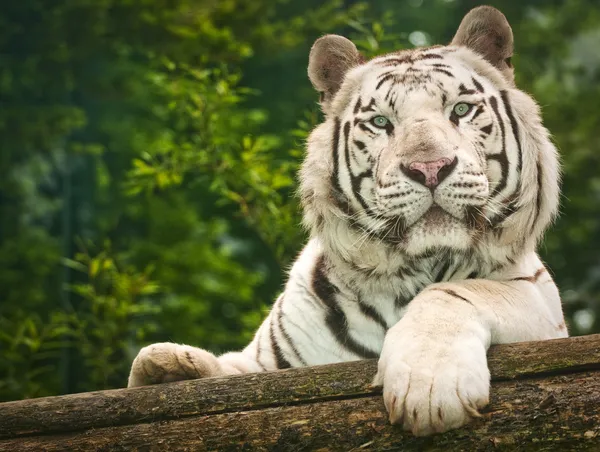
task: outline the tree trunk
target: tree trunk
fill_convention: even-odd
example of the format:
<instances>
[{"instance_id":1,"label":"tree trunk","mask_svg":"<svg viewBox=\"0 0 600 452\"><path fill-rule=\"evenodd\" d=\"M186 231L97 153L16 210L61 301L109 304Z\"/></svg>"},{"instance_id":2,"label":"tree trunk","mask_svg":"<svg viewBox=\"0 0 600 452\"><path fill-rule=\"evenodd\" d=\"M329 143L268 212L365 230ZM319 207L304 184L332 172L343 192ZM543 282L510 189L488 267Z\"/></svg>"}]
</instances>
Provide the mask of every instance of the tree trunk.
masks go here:
<instances>
[{"instance_id":1,"label":"tree trunk","mask_svg":"<svg viewBox=\"0 0 600 452\"><path fill-rule=\"evenodd\" d=\"M408 451L437 450L600 451L600 334L583 337L497 346L491 347L488 358L493 380L490 405L483 411L483 417L465 428L426 438L417 438L388 423L379 388L369 386L377 366L375 361L362 361L266 373L188 381L131 389L124 389L20 401L0 404L0 451L185 450L275 450L399 450Z\"/></svg>"}]
</instances>

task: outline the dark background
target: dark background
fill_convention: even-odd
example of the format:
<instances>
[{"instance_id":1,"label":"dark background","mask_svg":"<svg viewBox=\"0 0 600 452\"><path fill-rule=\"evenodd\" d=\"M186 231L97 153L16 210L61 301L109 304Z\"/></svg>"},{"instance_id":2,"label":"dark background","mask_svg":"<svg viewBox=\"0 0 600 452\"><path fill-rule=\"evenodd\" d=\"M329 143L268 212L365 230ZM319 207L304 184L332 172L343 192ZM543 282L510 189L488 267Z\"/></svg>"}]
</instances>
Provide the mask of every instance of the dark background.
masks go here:
<instances>
[{"instance_id":1,"label":"dark background","mask_svg":"<svg viewBox=\"0 0 600 452\"><path fill-rule=\"evenodd\" d=\"M324 32L350 36L367 56L407 47L449 42L464 13L480 3L466 0L381 0L365 2L325 0L23 0L1 2L0 20L0 401L125 386L130 363L141 346L154 341L180 341L220 352L241 347L248 341L284 282L285 272L306 239L299 223L295 176L307 131L320 120L316 99L305 72L311 43ZM600 332L600 165L600 11L595 0L507 0L493 3L506 14L515 32L517 84L540 101L546 123L562 153L564 176L561 216L539 249L561 288L571 334Z\"/></svg>"}]
</instances>

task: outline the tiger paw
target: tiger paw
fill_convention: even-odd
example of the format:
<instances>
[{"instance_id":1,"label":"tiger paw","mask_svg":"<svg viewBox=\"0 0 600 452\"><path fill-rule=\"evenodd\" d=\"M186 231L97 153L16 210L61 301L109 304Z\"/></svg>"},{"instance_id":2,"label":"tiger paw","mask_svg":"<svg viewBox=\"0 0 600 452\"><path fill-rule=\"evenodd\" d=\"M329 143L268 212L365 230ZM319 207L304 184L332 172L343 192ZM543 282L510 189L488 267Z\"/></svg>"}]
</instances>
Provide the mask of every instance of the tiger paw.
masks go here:
<instances>
[{"instance_id":1,"label":"tiger paw","mask_svg":"<svg viewBox=\"0 0 600 452\"><path fill-rule=\"evenodd\" d=\"M223 370L217 358L211 353L201 349L185 345L170 343L158 343L142 348L133 362L128 382L128 387L134 387L154 384L224 375Z\"/></svg>"},{"instance_id":2,"label":"tiger paw","mask_svg":"<svg viewBox=\"0 0 600 452\"><path fill-rule=\"evenodd\" d=\"M400 425L418 437L446 431L463 426L480 415L478 410L488 404L490 384L490 378L484 346L477 340L462 338L444 344L439 340L429 340L422 334L395 334L391 329L385 342L374 383L378 386L383 386L384 401L391 423Z\"/></svg>"}]
</instances>

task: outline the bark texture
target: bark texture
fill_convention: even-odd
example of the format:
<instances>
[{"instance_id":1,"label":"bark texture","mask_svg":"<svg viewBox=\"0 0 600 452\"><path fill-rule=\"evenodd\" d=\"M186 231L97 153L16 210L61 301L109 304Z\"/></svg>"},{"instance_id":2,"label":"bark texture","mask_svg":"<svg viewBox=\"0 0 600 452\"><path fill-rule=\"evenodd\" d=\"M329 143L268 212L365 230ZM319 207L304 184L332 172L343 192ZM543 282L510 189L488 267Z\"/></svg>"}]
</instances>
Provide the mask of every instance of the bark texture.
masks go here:
<instances>
[{"instance_id":1,"label":"bark texture","mask_svg":"<svg viewBox=\"0 0 600 452\"><path fill-rule=\"evenodd\" d=\"M491 347L488 357L493 380L490 405L484 411L483 418L462 429L426 438L416 438L389 424L379 389L369 386L376 369L376 361L363 361L259 374L189 381L131 389L106 391L12 402L0 404L0 451L183 450L295 450L402 450L406 451L439 450L509 450L522 451L571 450L600 451L600 335Z\"/></svg>"}]
</instances>

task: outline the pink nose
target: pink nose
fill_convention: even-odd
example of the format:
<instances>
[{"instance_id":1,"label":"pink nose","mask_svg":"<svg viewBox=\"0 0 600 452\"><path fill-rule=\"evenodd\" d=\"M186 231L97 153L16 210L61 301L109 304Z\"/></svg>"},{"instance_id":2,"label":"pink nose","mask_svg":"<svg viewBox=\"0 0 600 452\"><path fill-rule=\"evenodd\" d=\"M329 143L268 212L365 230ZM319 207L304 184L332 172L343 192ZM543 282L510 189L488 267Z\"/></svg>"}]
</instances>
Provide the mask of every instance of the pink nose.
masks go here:
<instances>
[{"instance_id":1,"label":"pink nose","mask_svg":"<svg viewBox=\"0 0 600 452\"><path fill-rule=\"evenodd\" d=\"M457 164L457 159L456 157L452 160L444 158L435 161L423 162L411 162L406 170L403 166L403 172L411 179L431 189L436 187L453 171Z\"/></svg>"}]
</instances>

